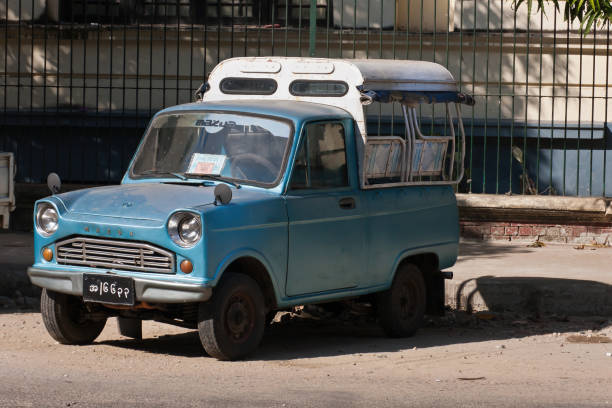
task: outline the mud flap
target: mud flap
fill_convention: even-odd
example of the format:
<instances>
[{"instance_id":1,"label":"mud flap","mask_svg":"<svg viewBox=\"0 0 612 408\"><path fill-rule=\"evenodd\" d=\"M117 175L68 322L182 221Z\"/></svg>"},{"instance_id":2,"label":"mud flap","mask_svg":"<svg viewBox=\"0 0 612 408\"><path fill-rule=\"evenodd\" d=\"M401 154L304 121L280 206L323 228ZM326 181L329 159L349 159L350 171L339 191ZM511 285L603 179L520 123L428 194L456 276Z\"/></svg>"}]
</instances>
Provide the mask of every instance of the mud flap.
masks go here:
<instances>
[{"instance_id":1,"label":"mud flap","mask_svg":"<svg viewBox=\"0 0 612 408\"><path fill-rule=\"evenodd\" d=\"M132 338L138 340L142 340L142 320L138 319L126 318L122 317L118 317L118 328L121 335Z\"/></svg>"},{"instance_id":2,"label":"mud flap","mask_svg":"<svg viewBox=\"0 0 612 408\"><path fill-rule=\"evenodd\" d=\"M452 272L442 272L440 271L436 273L426 275L427 295L427 303L426 314L431 315L442 316L445 312L445 279L452 279L453 275Z\"/></svg>"}]
</instances>

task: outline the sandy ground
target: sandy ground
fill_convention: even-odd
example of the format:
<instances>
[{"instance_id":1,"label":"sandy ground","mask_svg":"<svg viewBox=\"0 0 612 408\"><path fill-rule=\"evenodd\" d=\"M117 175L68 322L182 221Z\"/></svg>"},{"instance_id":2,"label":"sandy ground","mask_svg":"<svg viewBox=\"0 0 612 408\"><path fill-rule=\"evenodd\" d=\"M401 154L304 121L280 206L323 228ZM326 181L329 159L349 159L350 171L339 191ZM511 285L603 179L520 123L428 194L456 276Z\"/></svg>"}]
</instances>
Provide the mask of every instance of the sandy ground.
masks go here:
<instances>
[{"instance_id":1,"label":"sandy ground","mask_svg":"<svg viewBox=\"0 0 612 408\"><path fill-rule=\"evenodd\" d=\"M89 346L66 346L55 343L47 334L38 313L4 311L0 316L0 406L43 406L66 407L110 406L287 407L354 407L416 406L433 407L612 406L612 356L612 343L592 343L612 339L612 321L605 318L552 318L542 321L525 320L518 316L471 316L451 312L444 318L432 321L411 339L387 339L376 325L366 319L320 321L296 317L273 323L268 329L260 349L250 360L238 362L219 362L205 355L201 348L196 332L151 322L144 324L144 340L136 341L120 336L112 319L96 343Z\"/></svg>"}]
</instances>

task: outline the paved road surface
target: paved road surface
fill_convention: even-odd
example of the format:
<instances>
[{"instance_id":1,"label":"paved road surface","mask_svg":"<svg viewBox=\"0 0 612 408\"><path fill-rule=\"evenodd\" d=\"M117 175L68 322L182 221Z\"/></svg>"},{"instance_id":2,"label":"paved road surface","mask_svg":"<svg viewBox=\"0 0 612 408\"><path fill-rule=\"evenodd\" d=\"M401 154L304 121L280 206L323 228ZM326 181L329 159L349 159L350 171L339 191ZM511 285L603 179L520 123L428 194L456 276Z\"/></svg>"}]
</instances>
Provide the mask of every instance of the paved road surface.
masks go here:
<instances>
[{"instance_id":1,"label":"paved road surface","mask_svg":"<svg viewBox=\"0 0 612 408\"><path fill-rule=\"evenodd\" d=\"M568 336L577 335L581 341L591 341L596 336L612 337L612 321L600 318L551 320L535 322L508 315L492 320L452 313L446 318L432 322L411 339L386 339L376 325L366 319L321 321L295 317L272 325L266 333L261 349L251 360L239 362L220 362L204 355L195 332L150 322L144 325L144 340L138 342L120 336L112 319L94 346L60 346L48 336L37 313L4 312L0 317L0 406L65 407L115 406L178 407L380 407L391 406L456 407L583 406L612 407L612 356L612 343L583 344L568 342Z\"/></svg>"}]
</instances>

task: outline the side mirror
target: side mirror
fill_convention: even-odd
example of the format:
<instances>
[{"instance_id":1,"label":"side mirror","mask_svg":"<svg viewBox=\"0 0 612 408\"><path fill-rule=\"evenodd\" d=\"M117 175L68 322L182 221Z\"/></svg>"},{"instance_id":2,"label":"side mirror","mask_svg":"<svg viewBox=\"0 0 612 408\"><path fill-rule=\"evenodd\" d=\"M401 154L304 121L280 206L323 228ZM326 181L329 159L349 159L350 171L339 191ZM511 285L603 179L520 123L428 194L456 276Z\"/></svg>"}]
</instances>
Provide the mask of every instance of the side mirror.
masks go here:
<instances>
[{"instance_id":1,"label":"side mirror","mask_svg":"<svg viewBox=\"0 0 612 408\"><path fill-rule=\"evenodd\" d=\"M215 187L214 192L215 200L215 204L219 204L225 205L229 203L231 201L232 197L232 192L230 188L225 184L219 184Z\"/></svg>"},{"instance_id":2,"label":"side mirror","mask_svg":"<svg viewBox=\"0 0 612 408\"><path fill-rule=\"evenodd\" d=\"M56 194L60 192L61 186L61 182L60 177L55 173L53 172L48 175L47 180L47 185L52 194Z\"/></svg>"}]
</instances>

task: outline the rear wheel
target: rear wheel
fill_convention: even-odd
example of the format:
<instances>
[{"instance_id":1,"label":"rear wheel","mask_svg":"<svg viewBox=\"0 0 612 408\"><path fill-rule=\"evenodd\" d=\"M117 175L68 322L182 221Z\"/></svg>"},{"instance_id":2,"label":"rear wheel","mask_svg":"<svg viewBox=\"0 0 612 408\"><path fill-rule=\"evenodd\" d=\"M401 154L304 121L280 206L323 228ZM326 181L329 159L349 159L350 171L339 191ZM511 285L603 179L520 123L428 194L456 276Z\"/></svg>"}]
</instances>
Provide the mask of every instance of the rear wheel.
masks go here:
<instances>
[{"instance_id":1,"label":"rear wheel","mask_svg":"<svg viewBox=\"0 0 612 408\"><path fill-rule=\"evenodd\" d=\"M426 307L426 286L421 272L417 266L413 264L405 264L400 266L393 281L391 288L387 291L380 293L377 298L377 310L380 324L387 335L391 337L406 337L414 335L422 325Z\"/></svg>"},{"instance_id":2,"label":"rear wheel","mask_svg":"<svg viewBox=\"0 0 612 408\"><path fill-rule=\"evenodd\" d=\"M101 318L93 319L89 316L81 297L72 296L43 289L41 297L41 312L44 324L51 337L60 343L65 344L87 344L91 343L99 336L106 324L106 318Z\"/></svg>"},{"instance_id":3,"label":"rear wheel","mask_svg":"<svg viewBox=\"0 0 612 408\"><path fill-rule=\"evenodd\" d=\"M200 304L198 319L198 328L200 339L204 348L209 355L221 360L235 360L245 357L255 351L262 339L266 320L264 299L258 284L251 278L242 274L228 273L217 287L211 301Z\"/></svg>"}]
</instances>

